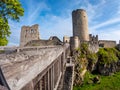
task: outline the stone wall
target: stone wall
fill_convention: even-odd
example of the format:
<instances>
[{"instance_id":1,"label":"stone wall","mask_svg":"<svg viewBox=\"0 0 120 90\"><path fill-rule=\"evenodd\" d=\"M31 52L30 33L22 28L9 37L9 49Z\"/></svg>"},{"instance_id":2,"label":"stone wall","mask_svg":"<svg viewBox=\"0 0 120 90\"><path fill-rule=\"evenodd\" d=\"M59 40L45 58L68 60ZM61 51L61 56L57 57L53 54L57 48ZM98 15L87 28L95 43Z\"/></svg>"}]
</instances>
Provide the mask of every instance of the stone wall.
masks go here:
<instances>
[{"instance_id":1,"label":"stone wall","mask_svg":"<svg viewBox=\"0 0 120 90\"><path fill-rule=\"evenodd\" d=\"M89 50L94 53L96 53L99 49L98 39L98 35L95 36L91 34L89 34L89 40L88 44L89 46Z\"/></svg>"},{"instance_id":2,"label":"stone wall","mask_svg":"<svg viewBox=\"0 0 120 90\"><path fill-rule=\"evenodd\" d=\"M117 46L120 51L120 41L119 39L119 44Z\"/></svg>"},{"instance_id":3,"label":"stone wall","mask_svg":"<svg viewBox=\"0 0 120 90\"><path fill-rule=\"evenodd\" d=\"M99 47L98 43L89 42L88 45L90 46L88 47L91 52L94 53L98 52L99 51Z\"/></svg>"},{"instance_id":4,"label":"stone wall","mask_svg":"<svg viewBox=\"0 0 120 90\"><path fill-rule=\"evenodd\" d=\"M22 26L21 31L20 42L20 46L23 46L28 42L32 40L39 40L40 39L39 34L39 28L38 24L33 25L31 27L29 26Z\"/></svg>"},{"instance_id":5,"label":"stone wall","mask_svg":"<svg viewBox=\"0 0 120 90\"><path fill-rule=\"evenodd\" d=\"M118 44L118 48L120 51L120 44Z\"/></svg>"},{"instance_id":6,"label":"stone wall","mask_svg":"<svg viewBox=\"0 0 120 90\"><path fill-rule=\"evenodd\" d=\"M73 27L73 36L78 36L81 42L82 41L89 41L89 37L88 28L88 21L86 11L82 9L76 9L78 10L74 10L72 13L72 17Z\"/></svg>"},{"instance_id":7,"label":"stone wall","mask_svg":"<svg viewBox=\"0 0 120 90\"><path fill-rule=\"evenodd\" d=\"M116 41L108 40L99 40L99 47L110 48L112 48L116 46Z\"/></svg>"},{"instance_id":8,"label":"stone wall","mask_svg":"<svg viewBox=\"0 0 120 90\"><path fill-rule=\"evenodd\" d=\"M70 37L66 36L64 36L63 39L63 43L70 43Z\"/></svg>"},{"instance_id":9,"label":"stone wall","mask_svg":"<svg viewBox=\"0 0 120 90\"><path fill-rule=\"evenodd\" d=\"M63 45L63 43L64 42L60 41L60 39L55 36L52 37L51 36L49 40L32 40L28 42L25 46L46 46L59 45Z\"/></svg>"}]
</instances>

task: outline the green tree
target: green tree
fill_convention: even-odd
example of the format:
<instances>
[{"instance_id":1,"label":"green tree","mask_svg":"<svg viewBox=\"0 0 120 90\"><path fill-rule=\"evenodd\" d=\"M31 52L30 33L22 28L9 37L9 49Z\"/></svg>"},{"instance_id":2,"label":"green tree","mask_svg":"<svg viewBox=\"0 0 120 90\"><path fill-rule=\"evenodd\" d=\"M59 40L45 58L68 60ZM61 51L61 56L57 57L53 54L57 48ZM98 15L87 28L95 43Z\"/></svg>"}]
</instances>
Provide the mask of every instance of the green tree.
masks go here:
<instances>
[{"instance_id":1,"label":"green tree","mask_svg":"<svg viewBox=\"0 0 120 90\"><path fill-rule=\"evenodd\" d=\"M23 9L19 0L0 0L0 46L2 46L7 45L8 41L8 37L10 36L11 32L10 31L10 27L8 21L8 19L10 19L18 22L20 20L20 16L23 16L24 14L24 9Z\"/></svg>"}]
</instances>

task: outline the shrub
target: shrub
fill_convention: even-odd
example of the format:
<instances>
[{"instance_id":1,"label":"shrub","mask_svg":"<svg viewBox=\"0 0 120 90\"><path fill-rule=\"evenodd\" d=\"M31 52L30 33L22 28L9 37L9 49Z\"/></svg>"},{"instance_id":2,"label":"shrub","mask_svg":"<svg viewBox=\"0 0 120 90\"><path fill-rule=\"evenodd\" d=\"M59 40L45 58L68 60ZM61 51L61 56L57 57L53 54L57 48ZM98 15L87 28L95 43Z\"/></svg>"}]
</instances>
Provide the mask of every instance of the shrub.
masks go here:
<instances>
[{"instance_id":1,"label":"shrub","mask_svg":"<svg viewBox=\"0 0 120 90\"><path fill-rule=\"evenodd\" d=\"M80 48L81 52L81 54L85 54L86 55L90 53L89 49L88 48L88 44L86 43L82 43Z\"/></svg>"},{"instance_id":2,"label":"shrub","mask_svg":"<svg viewBox=\"0 0 120 90\"><path fill-rule=\"evenodd\" d=\"M97 54L98 55L98 59L101 65L102 64L109 64L113 62L117 62L119 59L117 55L119 53L115 50L117 49L111 48L100 48Z\"/></svg>"},{"instance_id":3,"label":"shrub","mask_svg":"<svg viewBox=\"0 0 120 90\"><path fill-rule=\"evenodd\" d=\"M95 63L98 59L97 54L95 53L91 53L87 55L87 59L93 63Z\"/></svg>"}]
</instances>

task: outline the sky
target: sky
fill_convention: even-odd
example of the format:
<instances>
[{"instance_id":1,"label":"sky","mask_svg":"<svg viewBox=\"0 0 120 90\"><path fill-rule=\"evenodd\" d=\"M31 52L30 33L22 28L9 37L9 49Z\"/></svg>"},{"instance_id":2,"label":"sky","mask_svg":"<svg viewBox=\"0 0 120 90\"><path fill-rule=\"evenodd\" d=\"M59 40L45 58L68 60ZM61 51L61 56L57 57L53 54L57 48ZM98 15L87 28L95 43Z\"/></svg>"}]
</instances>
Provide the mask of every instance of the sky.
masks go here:
<instances>
[{"instance_id":1,"label":"sky","mask_svg":"<svg viewBox=\"0 0 120 90\"><path fill-rule=\"evenodd\" d=\"M39 24L39 28L40 36L41 39L49 39L50 36L56 36L62 40L63 36L72 36L72 16L71 14L73 10L80 9L85 9L87 13L88 17L89 33L94 35L98 35L99 36L99 40L114 40L118 42L120 39L120 0L20 0L21 4L25 11L24 14L24 16L20 18L20 22L17 22L9 20L9 26L10 24L12 34L10 35L9 42L8 46L18 46L20 41L20 34L21 28L23 25L30 26L35 24Z\"/></svg>"}]
</instances>

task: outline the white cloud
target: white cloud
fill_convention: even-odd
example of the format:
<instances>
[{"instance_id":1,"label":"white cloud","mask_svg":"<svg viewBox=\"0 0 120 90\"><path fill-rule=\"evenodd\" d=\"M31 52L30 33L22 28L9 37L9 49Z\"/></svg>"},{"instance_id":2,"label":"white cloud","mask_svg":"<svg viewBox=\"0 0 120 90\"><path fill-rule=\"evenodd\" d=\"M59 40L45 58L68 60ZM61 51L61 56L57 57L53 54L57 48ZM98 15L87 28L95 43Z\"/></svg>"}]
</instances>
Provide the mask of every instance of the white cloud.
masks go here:
<instances>
[{"instance_id":1,"label":"white cloud","mask_svg":"<svg viewBox=\"0 0 120 90\"><path fill-rule=\"evenodd\" d=\"M69 16L65 18L52 15L47 15L42 22L42 27L41 25L42 29L41 27L40 31L43 36L41 37L44 38L47 36L47 38L51 35L55 35L60 37L61 39L62 37L62 36L66 35L71 36L72 34L72 22L71 17L72 19L71 14L72 10L71 8L66 10L69 11L63 15L67 15L66 16L68 15ZM98 15L96 11L96 9L102 5L104 5L106 3L105 0L103 0L98 4L100 5L95 5L93 6L86 0L82 2L86 4L86 7L83 7L83 10L84 8L86 10L89 15L89 21L92 22L92 19L96 17L99 17L100 15L100 14ZM75 7L77 7L82 8L81 5L80 7L79 4L80 6L81 1L79 1L71 4L73 4L74 7L74 5L79 5Z\"/></svg>"},{"instance_id":2,"label":"white cloud","mask_svg":"<svg viewBox=\"0 0 120 90\"><path fill-rule=\"evenodd\" d=\"M120 1L116 2L119 4L118 6L118 10L116 14L119 16L120 16L120 5Z\"/></svg>"},{"instance_id":3,"label":"white cloud","mask_svg":"<svg viewBox=\"0 0 120 90\"><path fill-rule=\"evenodd\" d=\"M10 36L9 40L9 44L7 45L18 45L20 41L20 35L21 27L24 25L30 25L34 24L34 22L38 17L43 10L50 10L50 9L46 4L45 2L41 2L37 3L32 0L29 0L28 4L26 1L27 8L25 8L25 14L22 18L21 16L20 22L17 23L17 22L9 20L9 24L11 29L12 34ZM11 43L13 44L10 44Z\"/></svg>"},{"instance_id":4,"label":"white cloud","mask_svg":"<svg viewBox=\"0 0 120 90\"><path fill-rule=\"evenodd\" d=\"M10 23L12 28L12 33L11 37L16 39L16 40L14 43L14 40L11 40L10 43L18 44L19 43L15 42L19 40L20 34L20 30L22 25L31 25L35 23L37 18L38 19L41 21L37 21L37 22L40 26L40 34L43 39L48 39L49 37L54 35L57 36L62 39L62 38L64 35L71 36L72 34L72 18L71 14L72 10L78 8L82 8L86 10L88 14L89 24L90 28L89 28L91 33L99 35L100 39L109 39L118 40L120 37L120 30L118 25L118 27L111 30L110 29L98 30L99 28L103 27L120 22L120 18L118 17L120 14L120 9L118 9L118 13L115 13L115 17L111 19L107 20L104 22L100 22L94 19L99 18L103 19L102 18L103 12L105 6L108 5L109 1L107 0L100 0L100 2L95 5L91 4L88 0L72 0L71 5L65 7L65 8L62 13L62 16L56 16L55 14L51 13L44 16L38 16L40 15L42 11L51 10L51 7L47 7L49 6L45 2L38 2L40 3L33 1L35 0L29 0L29 1L27 4L26 2L28 10L26 12L25 10L26 14L22 19L22 21L18 24L14 23ZM116 0L118 1L120 0ZM108 32L109 30L109 34Z\"/></svg>"},{"instance_id":5,"label":"white cloud","mask_svg":"<svg viewBox=\"0 0 120 90\"><path fill-rule=\"evenodd\" d=\"M110 30L109 31L109 32L104 31L104 30L100 32L99 33L99 39L102 40L113 40L117 41L117 44L119 42L120 38L120 29L115 30L117 29L112 29Z\"/></svg>"},{"instance_id":6,"label":"white cloud","mask_svg":"<svg viewBox=\"0 0 120 90\"><path fill-rule=\"evenodd\" d=\"M28 12L27 22L28 20L27 24L30 25L35 21L33 20L36 20L43 10L45 11L46 10L50 10L50 9L46 4L45 2L41 2L36 4L37 3L31 2L33 3L30 3L29 8L28 6L29 9L28 10L29 14ZM32 7L31 8L31 6L32 6Z\"/></svg>"},{"instance_id":7,"label":"white cloud","mask_svg":"<svg viewBox=\"0 0 120 90\"><path fill-rule=\"evenodd\" d=\"M19 46L19 44L17 43L9 42L7 46Z\"/></svg>"},{"instance_id":8,"label":"white cloud","mask_svg":"<svg viewBox=\"0 0 120 90\"><path fill-rule=\"evenodd\" d=\"M84 6L80 6L80 8L82 8L86 10L88 15L88 19L89 23L94 23L95 22L96 23L98 21L93 21L93 19L97 18L101 16L102 16L103 13L101 12L103 9L103 8L106 4L106 0L100 0L100 2L98 4L94 5L91 4L88 0L84 0Z\"/></svg>"},{"instance_id":9,"label":"white cloud","mask_svg":"<svg viewBox=\"0 0 120 90\"><path fill-rule=\"evenodd\" d=\"M117 0L112 4L112 3L107 0L103 0L102 2L97 5L92 5L89 3L88 2L88 7L86 8L88 13L89 23L91 25L89 29L91 31L89 32L93 34L97 34L99 35L99 39L108 40L117 40L117 42L119 41L120 37L120 25L117 24L120 22L120 13L114 13L113 17L110 17L112 18L105 21L95 21L95 18L101 18L101 20L105 18L101 16L105 13L101 13L105 10L104 7L110 4L108 3L111 3L110 5L111 5L115 4L113 5L118 4L119 2L119 6L120 4L119 0ZM116 8L118 8L118 12L120 12L120 6L119 7L116 5ZM104 28L102 29L100 31L100 28ZM109 26L112 28L108 28ZM115 26L112 26L113 25ZM107 29L106 27L107 26Z\"/></svg>"},{"instance_id":10,"label":"white cloud","mask_svg":"<svg viewBox=\"0 0 120 90\"><path fill-rule=\"evenodd\" d=\"M44 21L43 19L42 24L40 31L41 33L41 37L44 38L49 38L51 36L58 36L62 41L62 37L65 35L70 36L72 35L72 24L71 17L68 17L64 18L52 15L46 15L48 16L44 17Z\"/></svg>"},{"instance_id":11,"label":"white cloud","mask_svg":"<svg viewBox=\"0 0 120 90\"><path fill-rule=\"evenodd\" d=\"M116 17L118 18L114 18L101 23L93 27L92 28L92 29L96 29L109 25L114 24L120 22L120 17Z\"/></svg>"}]
</instances>

